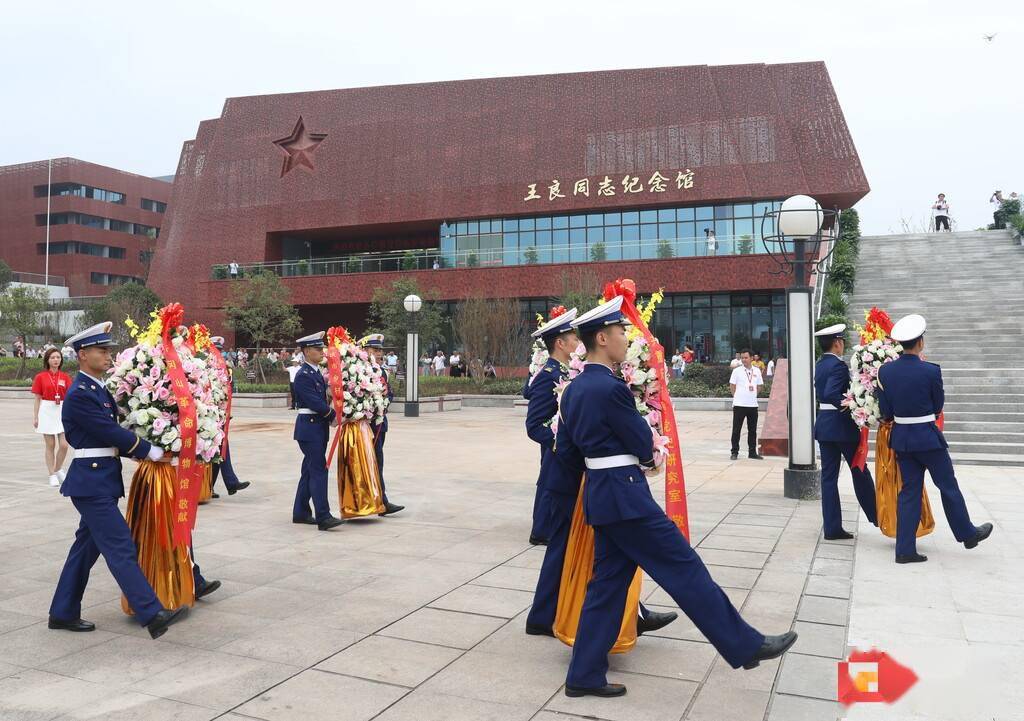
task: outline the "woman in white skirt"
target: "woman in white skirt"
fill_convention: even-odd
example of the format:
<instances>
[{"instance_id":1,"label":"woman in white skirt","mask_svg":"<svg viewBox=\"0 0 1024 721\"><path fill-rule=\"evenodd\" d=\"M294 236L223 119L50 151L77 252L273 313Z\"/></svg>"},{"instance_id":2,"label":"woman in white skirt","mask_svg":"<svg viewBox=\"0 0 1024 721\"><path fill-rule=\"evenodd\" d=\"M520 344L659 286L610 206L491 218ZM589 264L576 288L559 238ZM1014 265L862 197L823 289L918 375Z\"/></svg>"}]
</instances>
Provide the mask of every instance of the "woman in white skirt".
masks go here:
<instances>
[{"instance_id":1,"label":"woman in white skirt","mask_svg":"<svg viewBox=\"0 0 1024 721\"><path fill-rule=\"evenodd\" d=\"M35 377L31 390L35 397L33 420L33 425L37 433L43 434L45 443L44 452L50 487L59 487L64 478L65 474L62 468L68 451L61 419L62 404L71 386L71 378L61 371L63 359L60 349L50 348L43 353L43 370Z\"/></svg>"}]
</instances>

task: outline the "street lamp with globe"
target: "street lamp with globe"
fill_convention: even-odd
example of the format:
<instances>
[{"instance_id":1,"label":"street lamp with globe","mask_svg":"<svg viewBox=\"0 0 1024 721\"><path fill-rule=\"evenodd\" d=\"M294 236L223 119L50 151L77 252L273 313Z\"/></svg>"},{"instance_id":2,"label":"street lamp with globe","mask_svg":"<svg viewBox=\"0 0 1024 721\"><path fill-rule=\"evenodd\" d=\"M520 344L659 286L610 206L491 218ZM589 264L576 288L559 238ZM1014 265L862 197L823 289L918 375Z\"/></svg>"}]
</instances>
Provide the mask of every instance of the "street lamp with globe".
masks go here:
<instances>
[{"instance_id":1,"label":"street lamp with globe","mask_svg":"<svg viewBox=\"0 0 1024 721\"><path fill-rule=\"evenodd\" d=\"M407 337L407 350L404 416L409 417L419 417L418 381L419 339L416 329L417 314L422 309L422 299L413 293L404 298L403 303L404 308L410 315L410 325Z\"/></svg>"}]
</instances>

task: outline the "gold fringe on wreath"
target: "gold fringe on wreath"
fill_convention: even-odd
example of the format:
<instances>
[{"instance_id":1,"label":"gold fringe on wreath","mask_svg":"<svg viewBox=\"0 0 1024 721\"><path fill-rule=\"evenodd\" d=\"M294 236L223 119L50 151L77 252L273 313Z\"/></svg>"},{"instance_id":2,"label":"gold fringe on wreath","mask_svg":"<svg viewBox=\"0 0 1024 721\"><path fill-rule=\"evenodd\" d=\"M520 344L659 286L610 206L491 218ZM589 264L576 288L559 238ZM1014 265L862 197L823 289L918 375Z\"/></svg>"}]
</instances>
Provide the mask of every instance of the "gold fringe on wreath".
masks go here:
<instances>
[{"instance_id":1,"label":"gold fringe on wreath","mask_svg":"<svg viewBox=\"0 0 1024 721\"><path fill-rule=\"evenodd\" d=\"M895 538L897 527L897 501L899 492L902 487L902 480L895 454L889 444L892 427L892 422L881 423L877 431L875 449L876 510L879 528L886 537ZM927 492L922 491L922 512L916 536L921 537L929 534L934 530L935 520L931 510Z\"/></svg>"},{"instance_id":2,"label":"gold fringe on wreath","mask_svg":"<svg viewBox=\"0 0 1024 721\"><path fill-rule=\"evenodd\" d=\"M212 473L213 463L207 463L205 464L201 464L203 468L202 485L198 499L198 504L203 504L209 501L212 497Z\"/></svg>"},{"instance_id":3,"label":"gold fringe on wreath","mask_svg":"<svg viewBox=\"0 0 1024 721\"><path fill-rule=\"evenodd\" d=\"M168 609L194 604L194 589L192 567L188 546L184 544L174 545L172 541L172 521L175 513L174 495L177 478L176 467L169 461L142 460L138 465L131 482L127 505L126 519L136 546L139 565L163 606ZM133 614L126 600L122 595L121 605L124 613Z\"/></svg>"},{"instance_id":4,"label":"gold fringe on wreath","mask_svg":"<svg viewBox=\"0 0 1024 721\"><path fill-rule=\"evenodd\" d=\"M377 515L385 511L381 489L380 477L374 450L373 436L368 420L343 422L340 432L338 452L338 481L339 502L342 518L350 518Z\"/></svg>"},{"instance_id":5,"label":"gold fringe on wreath","mask_svg":"<svg viewBox=\"0 0 1024 721\"><path fill-rule=\"evenodd\" d=\"M585 522L583 508L584 479L581 484L572 519L560 583L555 622L553 628L556 637L569 646L573 646L588 584L592 578L594 557L594 529ZM638 568L628 590L622 622L618 636L610 653L626 653L633 649L637 639L636 635L642 576L642 571Z\"/></svg>"}]
</instances>

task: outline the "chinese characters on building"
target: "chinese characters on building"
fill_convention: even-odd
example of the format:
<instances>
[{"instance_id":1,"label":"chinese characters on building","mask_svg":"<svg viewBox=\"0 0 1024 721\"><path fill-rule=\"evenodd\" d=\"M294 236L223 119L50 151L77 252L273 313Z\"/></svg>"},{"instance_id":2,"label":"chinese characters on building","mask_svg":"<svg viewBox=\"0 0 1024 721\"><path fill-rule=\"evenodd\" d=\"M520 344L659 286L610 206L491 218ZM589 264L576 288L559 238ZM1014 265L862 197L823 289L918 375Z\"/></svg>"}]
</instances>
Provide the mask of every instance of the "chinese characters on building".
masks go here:
<instances>
[{"instance_id":1,"label":"chinese characters on building","mask_svg":"<svg viewBox=\"0 0 1024 721\"><path fill-rule=\"evenodd\" d=\"M546 187L547 202L572 196L610 196L643 193L663 193L669 191L674 186L675 190L688 190L694 186L694 172L688 168L684 171L677 171L673 180L671 172L667 176L656 170L645 182L641 176L626 174L622 179L616 181L606 174L602 179L591 182L591 178L583 178L563 187L559 179L552 180ZM530 183L523 201L543 200L545 196L545 189L537 190L543 183Z\"/></svg>"}]
</instances>

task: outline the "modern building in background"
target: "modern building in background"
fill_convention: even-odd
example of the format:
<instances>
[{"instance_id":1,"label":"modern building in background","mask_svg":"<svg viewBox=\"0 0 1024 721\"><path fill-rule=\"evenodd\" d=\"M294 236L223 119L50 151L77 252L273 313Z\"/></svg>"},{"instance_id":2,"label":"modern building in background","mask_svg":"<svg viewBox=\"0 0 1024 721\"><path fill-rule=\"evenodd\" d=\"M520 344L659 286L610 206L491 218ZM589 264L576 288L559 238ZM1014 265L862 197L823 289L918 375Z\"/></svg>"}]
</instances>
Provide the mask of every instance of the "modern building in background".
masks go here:
<instances>
[{"instance_id":1,"label":"modern building in background","mask_svg":"<svg viewBox=\"0 0 1024 721\"><path fill-rule=\"evenodd\" d=\"M171 192L171 183L75 159L66 157L0 167L0 257L25 281L37 285L66 286L71 297L103 296L116 284L145 280L165 215ZM47 203L49 199L49 275L47 279Z\"/></svg>"},{"instance_id":2,"label":"modern building in background","mask_svg":"<svg viewBox=\"0 0 1024 721\"><path fill-rule=\"evenodd\" d=\"M309 331L340 323L360 332L374 291L401 277L414 277L423 292L453 306L468 295L516 298L531 317L566 289L631 276L642 294L663 288L668 296L655 318L655 330L667 348L692 342L703 357L726 361L741 344L771 356L783 352L785 287L790 284L760 244L763 213L794 193L812 194L824 207L849 208L870 190L823 62L776 65L696 66L489 79L324 91L227 99L220 117L200 123L196 138L184 144L175 180L168 227L160 237L149 283L163 297L179 297L221 332L219 312L229 294L228 263L239 263L243 274L266 268L284 277Z\"/></svg>"}]
</instances>

